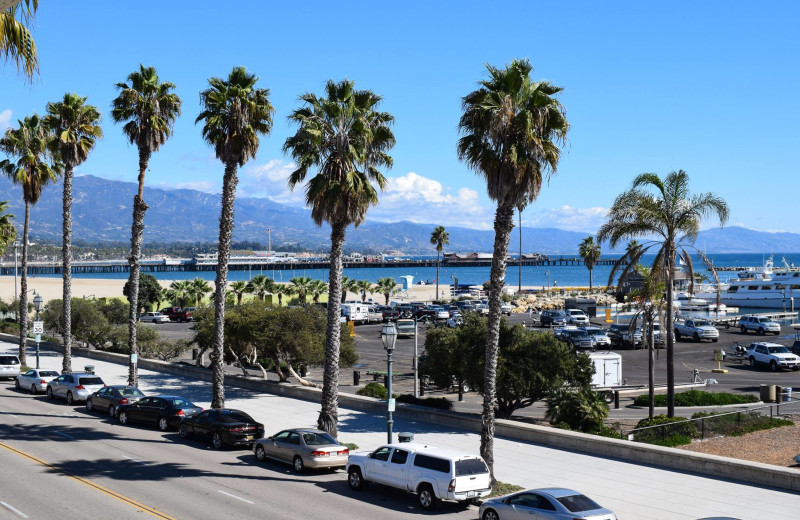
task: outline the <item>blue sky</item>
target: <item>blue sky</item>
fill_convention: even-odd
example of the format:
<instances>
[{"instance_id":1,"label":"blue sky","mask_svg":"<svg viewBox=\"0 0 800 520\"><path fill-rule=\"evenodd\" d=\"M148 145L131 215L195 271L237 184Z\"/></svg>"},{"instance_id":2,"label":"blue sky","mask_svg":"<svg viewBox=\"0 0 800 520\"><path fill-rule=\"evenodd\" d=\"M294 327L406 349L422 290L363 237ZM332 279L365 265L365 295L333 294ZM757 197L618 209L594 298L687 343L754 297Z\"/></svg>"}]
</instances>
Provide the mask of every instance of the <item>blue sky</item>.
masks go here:
<instances>
[{"instance_id":1,"label":"blue sky","mask_svg":"<svg viewBox=\"0 0 800 520\"><path fill-rule=\"evenodd\" d=\"M199 111L199 94L211 76L226 76L234 65L243 65L260 76L260 86L269 88L276 112L273 133L263 140L256 159L240 170L239 196L264 197L302 207L302 191L288 192L286 181L292 162L280 152L284 140L295 131L286 118L304 91L321 92L326 80L348 78L384 97L382 108L396 116L394 166L387 174L391 184L367 218L386 221L402 220L490 229L494 207L480 178L458 161L455 150L461 98L485 75L484 62L498 66L525 56L534 64L534 79L546 79L565 88L561 99L572 127L559 170L523 214L523 225L595 232L609 207L638 173L685 169L691 177L693 192L713 191L727 200L732 210L729 223L759 230L800 232L800 220L791 201L796 184L800 85L798 66L800 3L787 1L555 2L415 2L362 2L160 1L116 2L75 0L42 3L33 29L41 58L41 76L32 85L23 83L9 63L0 69L0 131L71 90L85 96L104 113L104 138L78 173L134 182L137 175L137 152L107 115L118 84L141 63L156 67L162 79L175 83L184 107L173 136L151 159L146 184L168 189L181 187L219 193L223 170L193 122Z\"/></svg>"}]
</instances>

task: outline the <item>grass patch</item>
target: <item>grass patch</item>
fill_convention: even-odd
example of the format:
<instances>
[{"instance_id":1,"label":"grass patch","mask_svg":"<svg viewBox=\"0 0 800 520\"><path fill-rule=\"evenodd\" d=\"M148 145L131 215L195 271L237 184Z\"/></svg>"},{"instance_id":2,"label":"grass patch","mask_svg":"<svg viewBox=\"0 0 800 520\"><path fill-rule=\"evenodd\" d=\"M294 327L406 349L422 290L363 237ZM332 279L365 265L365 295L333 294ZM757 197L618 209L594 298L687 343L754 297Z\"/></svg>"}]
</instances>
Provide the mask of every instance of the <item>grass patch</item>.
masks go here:
<instances>
[{"instance_id":1,"label":"grass patch","mask_svg":"<svg viewBox=\"0 0 800 520\"><path fill-rule=\"evenodd\" d=\"M691 437L684 435L675 435L661 439L654 440L647 442L650 444L668 447L674 447L689 444L691 443L692 439Z\"/></svg>"},{"instance_id":2,"label":"grass patch","mask_svg":"<svg viewBox=\"0 0 800 520\"><path fill-rule=\"evenodd\" d=\"M525 489L521 486L497 481L490 494L485 498L492 498L502 496L516 492Z\"/></svg>"},{"instance_id":3,"label":"grass patch","mask_svg":"<svg viewBox=\"0 0 800 520\"><path fill-rule=\"evenodd\" d=\"M736 394L720 392L708 392L696 390L691 390L675 394L675 406L718 406L736 404L742 404L758 402L760 399L754 395L746 394ZM667 396L663 394L654 395L655 406L660 407L667 406ZM634 406L648 406L649 400L648 395L639 395L634 400Z\"/></svg>"}]
</instances>

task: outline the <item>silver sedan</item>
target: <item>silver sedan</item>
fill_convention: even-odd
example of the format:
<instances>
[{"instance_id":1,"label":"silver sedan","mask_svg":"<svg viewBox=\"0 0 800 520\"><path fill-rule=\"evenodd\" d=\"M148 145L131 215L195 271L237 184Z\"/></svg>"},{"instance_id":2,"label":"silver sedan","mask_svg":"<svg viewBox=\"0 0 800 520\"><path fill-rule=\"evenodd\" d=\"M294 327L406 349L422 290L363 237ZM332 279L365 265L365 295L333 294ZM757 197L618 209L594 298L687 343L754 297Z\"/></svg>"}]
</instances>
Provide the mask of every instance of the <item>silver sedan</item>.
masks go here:
<instances>
[{"instance_id":1,"label":"silver sedan","mask_svg":"<svg viewBox=\"0 0 800 520\"><path fill-rule=\"evenodd\" d=\"M501 497L488 500L481 505L478 516L482 520L528 520L532 518L539 520L577 520L581 519L602 520L617 520L616 515L611 511L602 507L591 499L576 491L560 488L545 488L524 491Z\"/></svg>"},{"instance_id":2,"label":"silver sedan","mask_svg":"<svg viewBox=\"0 0 800 520\"><path fill-rule=\"evenodd\" d=\"M16 389L27 389L33 394L45 391L48 383L60 375L57 371L49 370L31 369L17 377L15 384Z\"/></svg>"},{"instance_id":3,"label":"silver sedan","mask_svg":"<svg viewBox=\"0 0 800 520\"><path fill-rule=\"evenodd\" d=\"M349 454L349 448L339 443L328 433L321 430L309 428L298 428L285 430L267 438L259 439L254 445L253 449L258 460L270 459L291 464L296 472L301 472L305 467L312 468L323 468L342 467L346 465Z\"/></svg>"}]
</instances>

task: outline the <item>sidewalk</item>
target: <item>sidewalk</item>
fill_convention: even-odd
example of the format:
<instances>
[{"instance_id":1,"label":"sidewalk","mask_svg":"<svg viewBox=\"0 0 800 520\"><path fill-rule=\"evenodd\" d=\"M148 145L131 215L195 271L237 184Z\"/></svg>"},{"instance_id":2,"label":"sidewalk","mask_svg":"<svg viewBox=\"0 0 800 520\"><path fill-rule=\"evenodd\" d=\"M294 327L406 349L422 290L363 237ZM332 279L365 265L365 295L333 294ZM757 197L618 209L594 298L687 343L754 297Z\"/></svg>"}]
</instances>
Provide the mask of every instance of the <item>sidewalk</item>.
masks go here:
<instances>
[{"instance_id":1,"label":"sidewalk","mask_svg":"<svg viewBox=\"0 0 800 520\"><path fill-rule=\"evenodd\" d=\"M498 480L527 487L561 486L579 490L617 513L620 518L643 520L694 519L712 516L730 516L746 520L760 520L767 517L777 520L796 519L800 497L796 494L581 454L522 442L495 438L495 470ZM319 404L226 386L226 406L244 410L266 425L267 435L289 427L315 426ZM362 449L372 449L387 441L385 416L340 409L340 441L357 443ZM415 434L416 440L472 453L479 453L479 435L422 422L405 421L401 418L395 420L395 432L407 431ZM146 393L178 393L207 408L211 399L211 386L207 383L140 369L140 388ZM90 363L107 384L125 384L128 367L75 356L72 364L77 370ZM61 354L47 352L41 359L42 368L61 370ZM0 353L16 353L16 345L0 341Z\"/></svg>"}]
</instances>

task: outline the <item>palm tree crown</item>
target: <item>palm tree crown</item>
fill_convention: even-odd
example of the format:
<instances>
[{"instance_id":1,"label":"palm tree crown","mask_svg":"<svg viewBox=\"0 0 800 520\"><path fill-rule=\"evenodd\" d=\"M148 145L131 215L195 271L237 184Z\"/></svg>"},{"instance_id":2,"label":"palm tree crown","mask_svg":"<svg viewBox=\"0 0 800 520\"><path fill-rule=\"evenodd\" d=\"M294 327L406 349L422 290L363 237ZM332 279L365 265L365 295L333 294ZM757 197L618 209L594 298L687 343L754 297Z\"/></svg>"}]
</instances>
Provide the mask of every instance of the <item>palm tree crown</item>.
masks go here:
<instances>
[{"instance_id":1,"label":"palm tree crown","mask_svg":"<svg viewBox=\"0 0 800 520\"><path fill-rule=\"evenodd\" d=\"M591 291L593 285L592 272L601 255L601 245L595 242L593 236L588 236L583 240L579 246L579 255L583 260L585 265L589 271L590 275L590 283L589 287Z\"/></svg>"},{"instance_id":2,"label":"palm tree crown","mask_svg":"<svg viewBox=\"0 0 800 520\"><path fill-rule=\"evenodd\" d=\"M37 49L32 34L29 29L38 8L38 0L23 0L22 2L0 12L0 55L6 60L10 59L14 61L18 69L30 80L38 71L39 64Z\"/></svg>"},{"instance_id":3,"label":"palm tree crown","mask_svg":"<svg viewBox=\"0 0 800 520\"><path fill-rule=\"evenodd\" d=\"M449 244L449 233L446 231L444 226L437 226L432 233L430 239L430 243L436 246L437 256L436 294L433 300L438 300L440 296L439 291L439 268L440 256L443 249L443 245Z\"/></svg>"},{"instance_id":4,"label":"palm tree crown","mask_svg":"<svg viewBox=\"0 0 800 520\"><path fill-rule=\"evenodd\" d=\"M392 277L388 277L379 279L376 284L376 290L383 294L385 297L385 305L389 305L389 301L392 294L395 291L397 284L396 280Z\"/></svg>"},{"instance_id":5,"label":"palm tree crown","mask_svg":"<svg viewBox=\"0 0 800 520\"><path fill-rule=\"evenodd\" d=\"M9 244L13 243L17 236L16 227L14 223L15 215L6 212L9 205L8 201L0 201L0 254L4 253Z\"/></svg>"}]
</instances>

